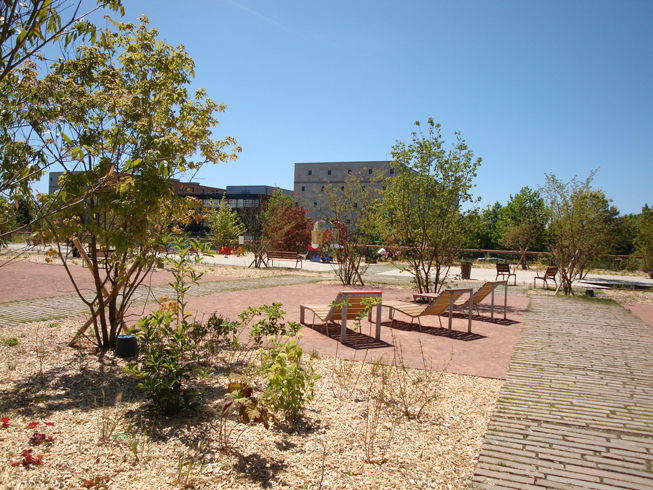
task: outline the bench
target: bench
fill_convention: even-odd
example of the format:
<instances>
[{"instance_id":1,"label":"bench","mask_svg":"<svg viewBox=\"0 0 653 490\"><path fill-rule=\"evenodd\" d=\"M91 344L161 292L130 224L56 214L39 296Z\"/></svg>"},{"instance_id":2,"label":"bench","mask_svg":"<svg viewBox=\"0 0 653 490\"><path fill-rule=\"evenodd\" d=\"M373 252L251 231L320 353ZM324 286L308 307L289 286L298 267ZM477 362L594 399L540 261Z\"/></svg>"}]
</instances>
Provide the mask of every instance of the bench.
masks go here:
<instances>
[{"instance_id":1,"label":"bench","mask_svg":"<svg viewBox=\"0 0 653 490\"><path fill-rule=\"evenodd\" d=\"M557 288L557 283L556 276L558 272L558 267L547 267L547 268L543 276L537 275L534 279L534 289L536 286L536 282L538 279L543 281L543 286L548 288L548 284L547 280L553 280Z\"/></svg>"},{"instance_id":2,"label":"bench","mask_svg":"<svg viewBox=\"0 0 653 490\"><path fill-rule=\"evenodd\" d=\"M497 263L496 266L497 273L495 279L498 280L499 276L502 276L502 280L505 280L509 281L510 276L514 276L514 283L516 286L516 274L510 270L510 267L508 263ZM503 276L507 276L506 280L505 277Z\"/></svg>"},{"instance_id":3,"label":"bench","mask_svg":"<svg viewBox=\"0 0 653 490\"><path fill-rule=\"evenodd\" d=\"M294 260L296 269L298 262L302 267L302 256L298 252L276 251L267 251L267 259L272 266L274 260Z\"/></svg>"}]
</instances>

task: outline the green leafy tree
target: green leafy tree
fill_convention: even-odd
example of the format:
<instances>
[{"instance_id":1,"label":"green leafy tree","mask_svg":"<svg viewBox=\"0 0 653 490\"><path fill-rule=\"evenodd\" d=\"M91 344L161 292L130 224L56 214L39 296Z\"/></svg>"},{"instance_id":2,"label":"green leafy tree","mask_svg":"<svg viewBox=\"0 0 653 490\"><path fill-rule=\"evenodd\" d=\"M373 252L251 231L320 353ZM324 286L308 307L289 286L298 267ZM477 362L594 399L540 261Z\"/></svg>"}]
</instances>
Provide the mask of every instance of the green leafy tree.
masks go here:
<instances>
[{"instance_id":1,"label":"green leafy tree","mask_svg":"<svg viewBox=\"0 0 653 490\"><path fill-rule=\"evenodd\" d=\"M501 244L494 238L497 236L496 229L500 214L503 208L502 204L497 201L492 205L487 206L478 211L479 221L477 229L473 235L472 242L475 242L481 249L498 250Z\"/></svg>"},{"instance_id":2,"label":"green leafy tree","mask_svg":"<svg viewBox=\"0 0 653 490\"><path fill-rule=\"evenodd\" d=\"M51 215L66 204L73 203L82 197L69 195L67 203L55 203L48 201L46 206L42 206L32 193L31 184L39 179L50 165L58 161L58 154L49 151L51 128L46 124L57 117L57 107L63 107L56 101L56 90L38 76L37 61L45 61L39 51L47 45L60 42L64 49L76 41L96 38L96 26L83 18L101 7L124 13L120 0L100 0L96 2L89 2L62 0L28 0L22 1L8 0L0 3L0 104L4 108L0 117L0 195L12 201L30 200L34 211L31 221L37 221ZM7 234L24 229L29 225L19 221L10 223L3 214L0 218L0 239Z\"/></svg>"},{"instance_id":3,"label":"green leafy tree","mask_svg":"<svg viewBox=\"0 0 653 490\"><path fill-rule=\"evenodd\" d=\"M208 221L210 230L207 234L207 238L209 238L216 247L232 246L239 236L245 234L246 229L236 211L231 208L223 197L220 202L217 210L212 207L206 215L205 219Z\"/></svg>"},{"instance_id":4,"label":"green leafy tree","mask_svg":"<svg viewBox=\"0 0 653 490\"><path fill-rule=\"evenodd\" d=\"M636 242L638 255L640 255L642 268L649 276L653 280L653 210L646 204L642 209L641 213L637 218L637 235Z\"/></svg>"},{"instance_id":5,"label":"green leafy tree","mask_svg":"<svg viewBox=\"0 0 653 490\"><path fill-rule=\"evenodd\" d=\"M480 158L474 160L474 156L459 133L455 133L457 141L449 151L445 150L439 125L429 118L427 135L421 131L412 133L412 144L399 142L393 147L392 156L395 175L387 180L382 204L387 244L403 250L402 256L408 265L402 268L412 274L419 293L438 291L446 278L451 258L466 242L464 216L461 207L463 203L474 202L471 192L476 171L481 162Z\"/></svg>"},{"instance_id":6,"label":"green leafy tree","mask_svg":"<svg viewBox=\"0 0 653 490\"><path fill-rule=\"evenodd\" d=\"M559 268L561 280L559 286L566 295L573 295L572 282L584 278L599 257L610 251L612 244L613 221L618 212L610 203L601 189L592 189L591 184L596 171L592 171L586 181L578 181L575 176L570 182L563 182L553 174L545 174L546 182L542 191L549 213L549 248Z\"/></svg>"},{"instance_id":7,"label":"green leafy tree","mask_svg":"<svg viewBox=\"0 0 653 490\"><path fill-rule=\"evenodd\" d=\"M511 197L507 205L501 209L494 232L496 240L505 247L513 249L517 248L520 252L520 263L526 264L526 254L529 249L543 250L546 245L546 233L548 217L545 203L538 190L532 190L528 187L523 187L519 193Z\"/></svg>"},{"instance_id":8,"label":"green leafy tree","mask_svg":"<svg viewBox=\"0 0 653 490\"><path fill-rule=\"evenodd\" d=\"M367 271L368 265L361 265L366 255L366 246L376 232L375 223L378 217L376 212L379 199L379 192L381 176L374 172L370 178L366 168L357 173L348 174L343 185L339 187L327 183L321 195L321 199L324 204L322 210L326 218L333 222L336 233L331 233L333 251L337 260L333 267L343 285L364 284L362 276Z\"/></svg>"},{"instance_id":9,"label":"green leafy tree","mask_svg":"<svg viewBox=\"0 0 653 490\"><path fill-rule=\"evenodd\" d=\"M148 29L146 17L142 17L139 25L113 22L116 32L105 29L95 44L80 47L75 58L55 63L46 80L55 90L53 97L61 106L57 112L59 117L51 123L52 132L61 135L50 137L49 148L52 154L67 155L64 166L68 171L60 181L61 192L51 198L65 204L69 195L84 195L88 189L95 189L90 196L59 213L56 220L48 221L58 244L77 236L88 244L95 278L95 298L85 300L93 312L97 306L98 314L93 316L97 343L104 348L113 347L127 307L135 289L158 259L153 252L154 246L167 231L167 223L194 218L194 203L173 196L169 178L180 172L199 169L204 163L218 163L235 157L240 149L230 137L220 140L211 139L211 128L217 124L215 113L224 111L225 105L213 102L201 89L191 96L186 90L193 76L194 62L182 47L173 47L157 39L157 31ZM67 265L67 253L60 248L60 255Z\"/></svg>"}]
</instances>

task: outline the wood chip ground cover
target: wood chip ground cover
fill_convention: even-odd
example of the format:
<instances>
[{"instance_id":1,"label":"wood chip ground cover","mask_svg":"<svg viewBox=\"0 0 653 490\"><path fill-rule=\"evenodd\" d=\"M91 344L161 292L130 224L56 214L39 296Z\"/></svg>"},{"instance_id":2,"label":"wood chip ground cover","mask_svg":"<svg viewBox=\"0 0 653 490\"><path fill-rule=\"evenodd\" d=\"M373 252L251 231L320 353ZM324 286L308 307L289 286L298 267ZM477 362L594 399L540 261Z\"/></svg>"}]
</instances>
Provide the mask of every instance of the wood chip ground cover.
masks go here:
<instances>
[{"instance_id":1,"label":"wood chip ground cover","mask_svg":"<svg viewBox=\"0 0 653 490\"><path fill-rule=\"evenodd\" d=\"M5 428L0 422L0 489L74 489L168 489L187 488L210 489L302 488L306 489L463 488L468 486L487 426L503 383L497 380L411 370L382 377L390 368L323 357L310 360L321 377L315 384L315 398L308 406L304 420L296 425L273 424L269 430L259 426L237 427L231 435L229 452L219 450L219 403L225 391L226 379L216 375L203 385L204 401L200 410L171 417L157 416L148 411L133 381L122 374L125 362L109 353L99 355L89 343L76 350L65 346L80 322L66 320L26 324L0 330L0 415L8 421ZM416 419L400 416L402 385L407 403L415 413L426 397L436 396ZM43 462L23 466L25 450ZM18 345L6 346L4 340L16 337Z\"/></svg>"}]
</instances>

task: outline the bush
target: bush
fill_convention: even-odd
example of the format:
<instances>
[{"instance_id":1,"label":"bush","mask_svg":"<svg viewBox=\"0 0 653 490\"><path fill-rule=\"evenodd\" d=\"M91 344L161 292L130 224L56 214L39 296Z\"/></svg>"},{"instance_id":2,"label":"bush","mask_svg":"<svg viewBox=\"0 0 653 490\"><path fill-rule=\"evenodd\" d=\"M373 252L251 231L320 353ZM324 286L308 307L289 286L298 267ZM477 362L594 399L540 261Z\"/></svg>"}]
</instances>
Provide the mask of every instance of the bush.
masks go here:
<instances>
[{"instance_id":1,"label":"bush","mask_svg":"<svg viewBox=\"0 0 653 490\"><path fill-rule=\"evenodd\" d=\"M173 303L164 305L162 309L143 317L131 331L140 341L140 361L130 363L126 368L128 373L140 380L138 387L146 391L146 395L155 407L167 413L174 413L186 407L194 407L199 393L187 384L190 380L209 376L209 373L202 368L199 362L200 358L197 348L197 338L202 334L202 326L189 321L190 314L185 312L186 303L185 295L191 284L196 284L202 274L194 271L192 264L200 260L198 256L192 256L185 241L172 237L167 244L170 249L175 249L178 255L165 258L175 279L170 285L176 290L176 299ZM196 242L192 245L199 250L200 245Z\"/></svg>"}]
</instances>

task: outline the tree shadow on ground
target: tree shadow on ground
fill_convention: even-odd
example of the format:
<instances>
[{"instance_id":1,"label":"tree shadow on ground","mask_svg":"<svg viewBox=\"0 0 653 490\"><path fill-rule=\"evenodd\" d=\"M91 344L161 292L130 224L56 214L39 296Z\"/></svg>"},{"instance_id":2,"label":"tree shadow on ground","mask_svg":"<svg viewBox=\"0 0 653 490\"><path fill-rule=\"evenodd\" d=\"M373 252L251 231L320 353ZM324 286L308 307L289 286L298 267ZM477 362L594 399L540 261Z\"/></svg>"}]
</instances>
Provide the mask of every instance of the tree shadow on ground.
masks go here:
<instances>
[{"instance_id":1,"label":"tree shadow on ground","mask_svg":"<svg viewBox=\"0 0 653 490\"><path fill-rule=\"evenodd\" d=\"M275 476L287 468L287 464L279 461L271 461L256 453L245 456L239 453L235 453L238 459L234 466L234 469L248 478L254 483L258 484L263 488L269 488L273 486L273 481Z\"/></svg>"},{"instance_id":2,"label":"tree shadow on ground","mask_svg":"<svg viewBox=\"0 0 653 490\"><path fill-rule=\"evenodd\" d=\"M89 363L83 359L73 360L65 364L33 373L13 383L11 387L0 391L0 411L9 409L24 416L32 416L37 413L43 416L54 412L65 411L77 408L86 410L95 408L112 407L122 401L139 399L141 395L136 386L136 382L132 378L124 376L123 368L118 360L108 357L106 352L98 349L92 354L84 354L90 357L97 356L97 365L89 368L88 364L95 364L95 359Z\"/></svg>"}]
</instances>

